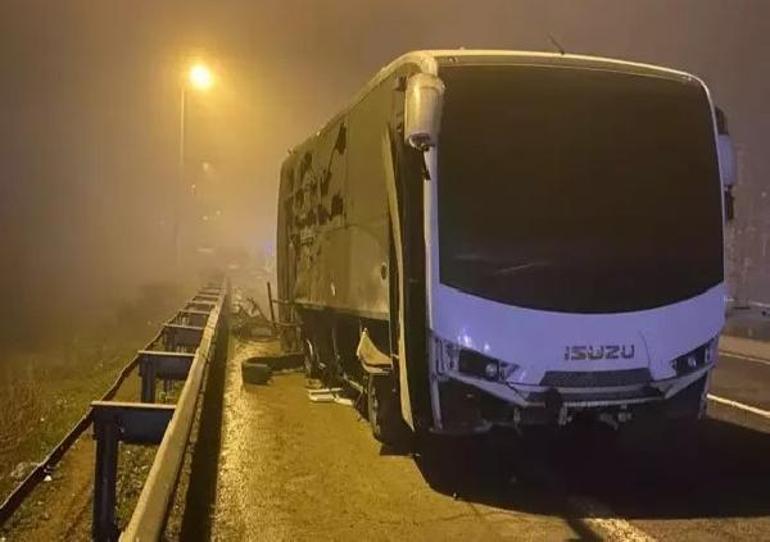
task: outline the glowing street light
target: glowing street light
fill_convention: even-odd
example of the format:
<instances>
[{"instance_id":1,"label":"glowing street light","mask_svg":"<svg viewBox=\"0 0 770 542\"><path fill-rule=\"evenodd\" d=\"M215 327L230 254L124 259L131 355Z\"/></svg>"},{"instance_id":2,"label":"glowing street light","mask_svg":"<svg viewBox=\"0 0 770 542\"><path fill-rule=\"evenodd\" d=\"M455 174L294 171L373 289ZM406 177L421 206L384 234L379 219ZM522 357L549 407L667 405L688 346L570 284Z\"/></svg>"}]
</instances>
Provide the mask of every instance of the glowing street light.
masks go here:
<instances>
[{"instance_id":1,"label":"glowing street light","mask_svg":"<svg viewBox=\"0 0 770 542\"><path fill-rule=\"evenodd\" d=\"M188 89L199 91L207 91L214 85L214 76L211 70L204 64L199 62L190 66L186 79L181 84L178 162L178 180L177 195L175 199L175 212L173 232L174 238L175 264L178 272L180 266L181 247L180 242L180 200L184 184L186 119L186 106Z\"/></svg>"},{"instance_id":2,"label":"glowing street light","mask_svg":"<svg viewBox=\"0 0 770 542\"><path fill-rule=\"evenodd\" d=\"M203 64L198 63L192 66L190 69L188 77L189 82L192 87L199 90L208 90L213 85L214 79L211 70Z\"/></svg>"}]
</instances>

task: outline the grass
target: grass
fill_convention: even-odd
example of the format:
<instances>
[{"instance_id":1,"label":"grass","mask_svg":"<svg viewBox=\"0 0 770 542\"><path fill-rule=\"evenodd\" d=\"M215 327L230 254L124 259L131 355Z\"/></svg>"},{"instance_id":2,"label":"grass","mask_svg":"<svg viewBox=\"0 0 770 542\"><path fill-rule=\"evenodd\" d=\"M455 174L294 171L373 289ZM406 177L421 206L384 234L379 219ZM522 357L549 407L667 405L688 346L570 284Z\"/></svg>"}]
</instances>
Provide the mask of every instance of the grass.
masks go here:
<instances>
[{"instance_id":1,"label":"grass","mask_svg":"<svg viewBox=\"0 0 770 542\"><path fill-rule=\"evenodd\" d=\"M100 397L112 383L123 366L154 336L163 320L169 317L184 299L183 295L173 289L159 289L155 287L146 290L135 300L117 307L112 317L83 329L61 341L18 352L6 353L3 360L0 387L0 499L19 483L19 477L29 471L34 463L41 461L85 412L90 402Z\"/></svg>"}]
</instances>

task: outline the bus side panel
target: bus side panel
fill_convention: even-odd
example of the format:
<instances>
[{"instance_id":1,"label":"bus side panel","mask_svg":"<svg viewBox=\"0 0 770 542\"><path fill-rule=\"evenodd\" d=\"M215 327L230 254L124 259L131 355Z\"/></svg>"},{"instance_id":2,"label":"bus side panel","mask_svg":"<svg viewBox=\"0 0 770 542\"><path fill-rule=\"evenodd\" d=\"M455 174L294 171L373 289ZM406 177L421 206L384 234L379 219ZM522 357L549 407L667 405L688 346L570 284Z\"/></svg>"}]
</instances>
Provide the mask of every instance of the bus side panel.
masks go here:
<instances>
[{"instance_id":1,"label":"bus side panel","mask_svg":"<svg viewBox=\"0 0 770 542\"><path fill-rule=\"evenodd\" d=\"M388 205L385 169L381 149L381 139L390 118L394 90L386 81L375 89L349 112L348 119L348 164L346 214L346 221L350 252L348 289L346 293L351 304L361 310L387 318L389 309L389 238Z\"/></svg>"},{"instance_id":2,"label":"bus side panel","mask_svg":"<svg viewBox=\"0 0 770 542\"><path fill-rule=\"evenodd\" d=\"M279 193L277 210L276 268L277 294L280 299L292 299L294 283L294 270L296 263L290 242L290 227L293 220L292 214L292 176L294 164L294 155L287 158L282 165L279 188ZM279 305L279 316L282 321L287 321L288 316L285 305Z\"/></svg>"},{"instance_id":3,"label":"bus side panel","mask_svg":"<svg viewBox=\"0 0 770 542\"><path fill-rule=\"evenodd\" d=\"M385 177L380 138L387 125L391 107L391 90L383 85L373 91L344 117L295 150L286 162L283 186L286 192L293 186L292 196L283 196L285 235L278 240L285 245L279 249L279 255L294 262L297 271L292 275L292 265L282 265L283 275L291 285L287 290L289 298L299 303L387 320L389 312L389 229Z\"/></svg>"},{"instance_id":4,"label":"bus side panel","mask_svg":"<svg viewBox=\"0 0 770 542\"><path fill-rule=\"evenodd\" d=\"M294 273L284 272L287 282L288 299L300 303L334 308L344 306L337 285L347 281L344 262L348 259L348 251L340 233L345 227L344 206L345 192L345 152L336 144L341 124L337 123L324 132L314 137L296 149L285 163L286 180L282 185L287 193L292 186L291 195L285 194L281 197L287 219L279 222L279 227L285 226L285 235L278 240L285 245L279 248L279 258L283 255L289 263L283 266L289 270L295 269Z\"/></svg>"}]
</instances>

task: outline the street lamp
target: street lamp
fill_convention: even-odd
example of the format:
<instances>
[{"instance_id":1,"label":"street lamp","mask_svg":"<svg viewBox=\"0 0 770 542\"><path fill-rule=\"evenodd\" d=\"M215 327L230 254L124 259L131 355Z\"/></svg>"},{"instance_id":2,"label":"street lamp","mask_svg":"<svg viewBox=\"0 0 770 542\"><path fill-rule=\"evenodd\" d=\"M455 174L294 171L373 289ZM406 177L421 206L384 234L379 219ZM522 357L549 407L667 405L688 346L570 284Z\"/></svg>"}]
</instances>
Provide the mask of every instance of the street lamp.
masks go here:
<instances>
[{"instance_id":1,"label":"street lamp","mask_svg":"<svg viewBox=\"0 0 770 542\"><path fill-rule=\"evenodd\" d=\"M199 90L208 90L213 84L213 76L209 68L202 64L196 64L190 68L188 77L190 85Z\"/></svg>"},{"instance_id":2,"label":"street lamp","mask_svg":"<svg viewBox=\"0 0 770 542\"><path fill-rule=\"evenodd\" d=\"M186 78L181 85L180 108L179 141L178 168L178 184L175 202L174 233L174 240L175 262L177 273L180 269L181 250L180 241L180 215L181 199L184 189L185 139L186 105L188 88L201 92L209 90L214 85L214 77L211 70L204 64L196 63L190 67Z\"/></svg>"}]
</instances>

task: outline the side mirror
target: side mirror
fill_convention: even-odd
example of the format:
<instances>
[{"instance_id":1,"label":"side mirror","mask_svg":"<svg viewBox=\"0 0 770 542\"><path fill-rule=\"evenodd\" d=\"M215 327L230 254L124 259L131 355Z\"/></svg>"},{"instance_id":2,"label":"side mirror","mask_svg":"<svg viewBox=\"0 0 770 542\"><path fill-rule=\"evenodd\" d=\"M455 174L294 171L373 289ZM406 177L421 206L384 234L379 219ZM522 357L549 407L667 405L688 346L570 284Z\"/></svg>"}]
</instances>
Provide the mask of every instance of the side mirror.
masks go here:
<instances>
[{"instance_id":1,"label":"side mirror","mask_svg":"<svg viewBox=\"0 0 770 542\"><path fill-rule=\"evenodd\" d=\"M736 183L737 171L736 156L732 138L727 134L719 134L717 143L718 147L718 154L720 174L724 188L731 188Z\"/></svg>"},{"instance_id":2,"label":"side mirror","mask_svg":"<svg viewBox=\"0 0 770 542\"><path fill-rule=\"evenodd\" d=\"M412 75L408 80L405 97L404 139L406 143L420 151L424 151L437 144L439 133L444 91L445 87L443 83L438 77L423 73Z\"/></svg>"}]
</instances>

